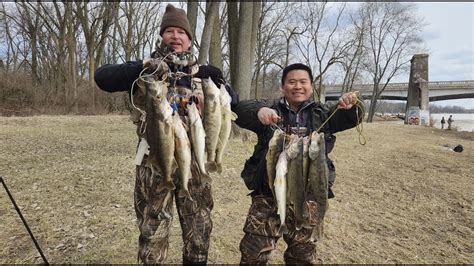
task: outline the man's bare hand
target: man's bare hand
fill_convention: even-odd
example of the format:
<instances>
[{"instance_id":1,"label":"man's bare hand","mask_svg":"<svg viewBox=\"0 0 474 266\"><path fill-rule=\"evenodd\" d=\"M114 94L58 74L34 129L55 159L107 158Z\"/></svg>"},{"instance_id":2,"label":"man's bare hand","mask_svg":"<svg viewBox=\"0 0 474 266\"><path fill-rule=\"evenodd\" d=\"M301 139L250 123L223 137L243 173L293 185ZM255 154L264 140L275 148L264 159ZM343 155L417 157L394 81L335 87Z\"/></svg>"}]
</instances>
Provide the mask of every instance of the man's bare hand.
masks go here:
<instances>
[{"instance_id":1,"label":"man's bare hand","mask_svg":"<svg viewBox=\"0 0 474 266\"><path fill-rule=\"evenodd\" d=\"M270 125L279 121L281 118L276 112L275 110L267 107L263 107L258 111L257 115L260 122L265 125Z\"/></svg>"},{"instance_id":2,"label":"man's bare hand","mask_svg":"<svg viewBox=\"0 0 474 266\"><path fill-rule=\"evenodd\" d=\"M338 108L345 109L349 109L353 107L357 102L357 93L355 92L350 92L343 94L339 99Z\"/></svg>"}]
</instances>

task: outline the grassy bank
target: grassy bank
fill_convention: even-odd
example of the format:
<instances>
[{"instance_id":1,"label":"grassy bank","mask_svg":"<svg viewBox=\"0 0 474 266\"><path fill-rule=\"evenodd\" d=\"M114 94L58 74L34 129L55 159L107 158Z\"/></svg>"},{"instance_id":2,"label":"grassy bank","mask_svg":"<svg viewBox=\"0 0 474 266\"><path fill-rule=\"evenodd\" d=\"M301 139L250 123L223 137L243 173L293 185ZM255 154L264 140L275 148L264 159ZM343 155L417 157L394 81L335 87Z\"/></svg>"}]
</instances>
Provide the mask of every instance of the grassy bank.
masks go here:
<instances>
[{"instance_id":1,"label":"grassy bank","mask_svg":"<svg viewBox=\"0 0 474 266\"><path fill-rule=\"evenodd\" d=\"M428 128L378 122L364 125L364 133L368 145L360 146L356 129L337 134L338 141L331 157L335 161L338 173L335 188L336 198L331 201L326 220L325 239L317 246L321 261L327 263L474 263L472 197L474 170L474 133L446 131ZM135 130L127 116L41 116L37 117L0 117L0 174L4 178L50 263L136 263L138 230L136 226L133 204L134 169L133 162L136 139ZM248 192L240 178L241 167L252 151L255 138L251 141L231 140L225 158L223 175L214 177L213 189L215 205L213 213L214 226L209 257L209 263L238 263L240 256L238 248L249 203ZM2 187L0 193L0 263L40 263L41 259ZM181 234L178 220L175 214L168 263L181 263ZM281 263L285 246L284 240L280 240L270 262ZM443 146L453 147L458 144L464 145L464 152L456 153Z\"/></svg>"}]
</instances>

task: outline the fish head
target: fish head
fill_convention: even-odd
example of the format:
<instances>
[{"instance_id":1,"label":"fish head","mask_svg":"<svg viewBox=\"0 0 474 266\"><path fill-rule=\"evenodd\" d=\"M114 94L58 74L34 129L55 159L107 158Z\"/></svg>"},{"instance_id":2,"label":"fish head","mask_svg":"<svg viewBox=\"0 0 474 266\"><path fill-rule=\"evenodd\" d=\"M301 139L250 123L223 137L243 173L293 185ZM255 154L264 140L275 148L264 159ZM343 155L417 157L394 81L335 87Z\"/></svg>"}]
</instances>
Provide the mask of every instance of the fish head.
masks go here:
<instances>
[{"instance_id":1,"label":"fish head","mask_svg":"<svg viewBox=\"0 0 474 266\"><path fill-rule=\"evenodd\" d=\"M317 156L321 147L320 141L321 143L320 135L316 132L318 131L313 131L311 135L311 139L309 149L309 154L310 158L314 160Z\"/></svg>"},{"instance_id":2,"label":"fish head","mask_svg":"<svg viewBox=\"0 0 474 266\"><path fill-rule=\"evenodd\" d=\"M153 99L158 103L160 103L167 99L166 98L168 90L168 85L167 83L163 81L157 80L152 76L144 76L143 79L145 84L146 92L147 97L149 97Z\"/></svg>"},{"instance_id":3,"label":"fish head","mask_svg":"<svg viewBox=\"0 0 474 266\"><path fill-rule=\"evenodd\" d=\"M290 136L290 141L288 145L287 152L288 157L291 159L293 159L297 157L299 152L300 152L300 147L299 145L300 139L297 134L293 134L291 135Z\"/></svg>"},{"instance_id":4,"label":"fish head","mask_svg":"<svg viewBox=\"0 0 474 266\"><path fill-rule=\"evenodd\" d=\"M197 120L198 116L199 116L199 112L197 108L196 103L195 103L191 101L188 105L187 107L188 115L189 118L191 123L192 123Z\"/></svg>"},{"instance_id":5,"label":"fish head","mask_svg":"<svg viewBox=\"0 0 474 266\"><path fill-rule=\"evenodd\" d=\"M206 78L208 79L202 79L203 89L204 94L207 101L207 98L216 99L214 98L219 98L220 94L220 90L212 80L211 78Z\"/></svg>"}]
</instances>

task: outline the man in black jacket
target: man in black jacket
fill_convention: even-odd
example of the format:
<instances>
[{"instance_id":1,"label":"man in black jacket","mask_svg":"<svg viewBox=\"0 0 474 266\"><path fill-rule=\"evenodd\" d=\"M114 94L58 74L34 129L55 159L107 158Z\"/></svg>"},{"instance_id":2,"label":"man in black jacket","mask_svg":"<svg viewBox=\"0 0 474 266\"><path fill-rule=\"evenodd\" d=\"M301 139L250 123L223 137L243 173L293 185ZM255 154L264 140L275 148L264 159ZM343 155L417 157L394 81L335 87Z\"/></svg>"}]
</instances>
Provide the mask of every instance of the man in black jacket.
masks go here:
<instances>
[{"instance_id":1,"label":"man in black jacket","mask_svg":"<svg viewBox=\"0 0 474 266\"><path fill-rule=\"evenodd\" d=\"M191 168L192 177L189 182L188 187L192 200L176 197L178 188L170 192L166 190L159 191L157 187L162 179L161 175L153 175L151 169L146 166L147 156L142 154L144 159L137 163L135 190L134 194L135 208L140 232L138 258L143 263L162 263L166 258L169 242L169 232L172 219L173 197L175 197L183 238L183 264L205 264L207 260L210 236L212 228L211 213L213 202L210 185L205 186L201 182L199 169L194 159ZM202 99L185 98L195 88L199 86L199 79L210 78L218 85L225 83L221 71L216 67L209 65L197 65L191 52L192 38L189 23L184 10L168 5L162 19L160 33L163 42L145 63L139 61L120 64L106 64L97 69L95 73L95 80L100 89L110 92L119 91L129 91L144 68L151 70L156 69L160 64L162 59L167 63L171 74L168 78L169 84L182 93L182 99L197 101L198 106L202 103ZM227 90L232 98L231 106L235 106L238 101L238 97L232 89L226 85ZM134 116L132 111L132 119L138 128L141 124L139 116ZM174 175L173 181L177 187L181 186L176 175ZM134 99L136 88L136 83L130 98ZM137 147L137 154L144 151Z\"/></svg>"},{"instance_id":2,"label":"man in black jacket","mask_svg":"<svg viewBox=\"0 0 474 266\"><path fill-rule=\"evenodd\" d=\"M252 100L241 101L234 110L238 115L237 124L256 133L258 138L253 154L246 162L241 175L247 186L251 190L252 202L243 230L245 234L240 244L241 256L241 264L266 263L272 250L276 248L276 241L282 236L278 233L280 220L277 214L277 207L268 183L265 157L268 150L269 141L273 135L272 124L276 124L297 134L307 136L320 127L338 107L337 111L319 131L325 133L326 155L333 149L336 138L333 134L356 126L362 118L357 119L362 110L355 106L358 97L352 92L341 95L338 105L330 108L318 102L312 101L312 71L308 66L301 64L294 64L286 67L283 71L282 80L282 89L283 97L272 102ZM286 263L317 263L316 252L316 244L311 240L312 228L303 228L297 231L294 224L294 212L289 211L286 222L289 232L283 236L288 246L285 252L284 257ZM329 177L328 184L332 186L335 179L335 168L333 162L328 158ZM313 200L306 200L309 211L309 219L316 217L317 205ZM330 199L334 196L329 186L328 196ZM314 225L317 221L308 221L308 224Z\"/></svg>"}]
</instances>

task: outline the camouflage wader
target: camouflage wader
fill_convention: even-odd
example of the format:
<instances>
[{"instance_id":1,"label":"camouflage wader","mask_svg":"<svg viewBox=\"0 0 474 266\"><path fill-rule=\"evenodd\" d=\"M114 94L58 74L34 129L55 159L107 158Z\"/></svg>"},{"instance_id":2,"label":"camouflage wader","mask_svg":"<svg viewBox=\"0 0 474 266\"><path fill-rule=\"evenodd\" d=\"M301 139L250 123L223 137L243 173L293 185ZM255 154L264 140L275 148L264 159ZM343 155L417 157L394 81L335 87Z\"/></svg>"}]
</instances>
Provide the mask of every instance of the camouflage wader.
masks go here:
<instances>
[{"instance_id":1,"label":"camouflage wader","mask_svg":"<svg viewBox=\"0 0 474 266\"><path fill-rule=\"evenodd\" d=\"M276 243L281 236L278 232L280 224L280 220L277 211L276 201L270 196L259 195L252 197L252 202L243 230L245 234L240 243L241 259L241 264L250 264L267 263L271 252L276 248ZM297 263L314 264L318 263L316 255L316 243L310 240L313 229L303 228L297 231L295 227L294 212L291 204L287 210L286 224L288 228L288 234L283 235L284 240L288 246L284 254L284 259L286 263L295 264ZM317 209L317 204L313 201L307 201L309 217L307 218L310 225L314 228L318 224L316 219Z\"/></svg>"},{"instance_id":2,"label":"camouflage wader","mask_svg":"<svg viewBox=\"0 0 474 266\"><path fill-rule=\"evenodd\" d=\"M213 202L210 186L202 186L199 171L196 163L194 159L191 167L192 177L187 186L193 201L183 198L178 198L177 194L181 185L177 173L172 177L177 188L172 191L163 190L158 192L156 189L162 178L161 176L152 176L151 169L146 166L146 159L144 159L141 165L136 168L136 180L134 196L136 213L140 232L138 257L139 261L146 264L155 263L162 263L166 259L169 243L169 235L172 222L173 206L173 198L176 198L176 205L182 230L183 248L183 263L191 263L206 262L207 260L212 223L210 215L213 207Z\"/></svg>"}]
</instances>

